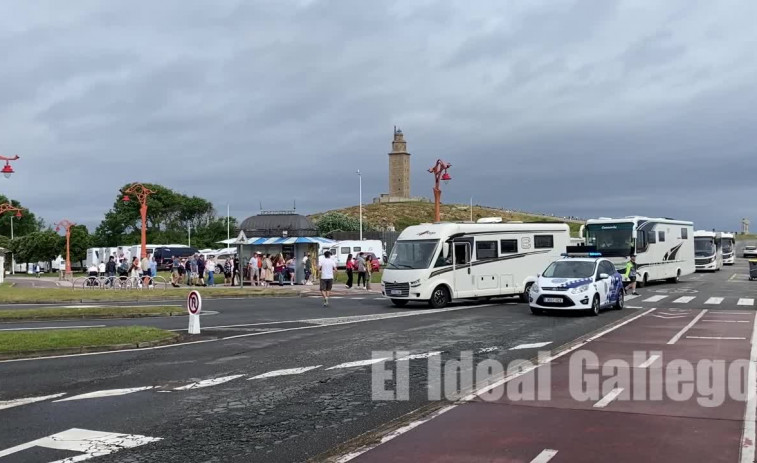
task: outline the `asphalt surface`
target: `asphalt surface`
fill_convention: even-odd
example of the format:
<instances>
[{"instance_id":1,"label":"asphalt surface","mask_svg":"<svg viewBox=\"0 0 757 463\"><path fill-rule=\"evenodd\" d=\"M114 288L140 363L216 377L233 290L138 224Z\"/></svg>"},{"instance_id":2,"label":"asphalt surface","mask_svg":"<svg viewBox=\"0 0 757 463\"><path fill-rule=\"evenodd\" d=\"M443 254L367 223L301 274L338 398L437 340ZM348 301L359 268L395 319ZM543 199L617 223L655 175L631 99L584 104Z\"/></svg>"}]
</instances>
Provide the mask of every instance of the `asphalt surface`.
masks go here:
<instances>
[{"instance_id":1,"label":"asphalt surface","mask_svg":"<svg viewBox=\"0 0 757 463\"><path fill-rule=\"evenodd\" d=\"M442 362L471 351L475 360L493 359L503 363L535 357L539 348L527 345L549 343L541 349L556 349L649 308L665 308L754 311L757 283L747 281L747 263L740 258L737 265L717 273L691 275L679 284L650 285L622 311L607 311L595 317L573 314L532 316L527 306L508 299L458 304L439 312L412 305L399 310L369 294L333 300L328 309L316 298L285 298L206 301L203 310L213 313L202 317L203 332L195 343L154 349L17 361L0 361L0 463L52 461L98 451L91 446L70 450L52 449L40 439L73 429L137 435L117 438L94 461L144 462L161 461L304 461L344 453L361 444L351 440L384 426L388 431L407 422L406 414L421 409L432 411L446 402L428 399L429 359L409 359L409 398L398 401L372 400L372 368L368 364L375 352L402 351L418 354L438 352ZM57 322L38 322L47 326L82 325L146 324L186 331L187 318L168 318ZM101 392L126 388L150 388L107 397ZM16 399L58 396L19 405ZM92 392L102 396L54 402ZM216 378L220 384L193 383ZM278 370L299 369L285 376ZM388 370L401 363L389 361ZM2 328L29 326L4 324ZM16 447L37 440L27 448ZM341 364L364 361L362 365ZM161 439L149 443L147 437ZM267 377L254 377L279 371Z\"/></svg>"}]
</instances>

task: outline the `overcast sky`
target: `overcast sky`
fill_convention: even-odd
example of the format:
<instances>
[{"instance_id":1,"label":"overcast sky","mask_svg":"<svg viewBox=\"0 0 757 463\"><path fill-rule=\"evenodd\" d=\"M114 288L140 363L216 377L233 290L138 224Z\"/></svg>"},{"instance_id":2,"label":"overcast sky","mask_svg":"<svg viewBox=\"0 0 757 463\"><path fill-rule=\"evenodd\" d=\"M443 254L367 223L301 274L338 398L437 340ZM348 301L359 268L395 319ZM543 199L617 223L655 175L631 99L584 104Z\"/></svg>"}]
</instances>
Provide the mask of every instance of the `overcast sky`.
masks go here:
<instances>
[{"instance_id":1,"label":"overcast sky","mask_svg":"<svg viewBox=\"0 0 757 463\"><path fill-rule=\"evenodd\" d=\"M294 201L304 214L358 203L357 169L362 170L365 201L387 191L388 153L394 124L403 128L412 157L412 194L431 196L432 178L426 171L438 157L452 163L452 182L443 189L443 201L478 204L585 217L639 215L666 216L692 220L701 228L738 229L742 216L757 220L757 1L476 0L326 1L146 1L12 0L0 3L0 154L23 156L13 166L17 173L0 189L51 223L65 217L94 228L114 202L118 186L134 181L157 182L182 192L207 198L225 215L227 202L240 220L263 209L289 209Z\"/></svg>"}]
</instances>

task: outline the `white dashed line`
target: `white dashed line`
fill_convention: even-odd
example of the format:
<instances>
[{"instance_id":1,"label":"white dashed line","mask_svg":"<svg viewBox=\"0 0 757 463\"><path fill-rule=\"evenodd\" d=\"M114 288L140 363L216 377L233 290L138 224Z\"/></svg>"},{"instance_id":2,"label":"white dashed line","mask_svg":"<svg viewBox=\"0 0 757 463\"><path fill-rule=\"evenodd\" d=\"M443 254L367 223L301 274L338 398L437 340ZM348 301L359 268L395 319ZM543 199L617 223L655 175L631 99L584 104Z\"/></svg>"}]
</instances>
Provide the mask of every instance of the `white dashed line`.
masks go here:
<instances>
[{"instance_id":1,"label":"white dashed line","mask_svg":"<svg viewBox=\"0 0 757 463\"><path fill-rule=\"evenodd\" d=\"M319 368L323 365L316 365L312 366L296 368L277 370L272 371L265 373L249 378L249 380L260 379L279 376L295 375Z\"/></svg>"},{"instance_id":2,"label":"white dashed line","mask_svg":"<svg viewBox=\"0 0 757 463\"><path fill-rule=\"evenodd\" d=\"M643 302L658 302L666 298L668 296L664 295L656 295L643 300L645 301Z\"/></svg>"},{"instance_id":3,"label":"white dashed line","mask_svg":"<svg viewBox=\"0 0 757 463\"><path fill-rule=\"evenodd\" d=\"M703 319L702 322L706 322L725 323L749 323L749 321L745 320L723 320L707 319Z\"/></svg>"},{"instance_id":4,"label":"white dashed line","mask_svg":"<svg viewBox=\"0 0 757 463\"><path fill-rule=\"evenodd\" d=\"M377 359L372 359L350 362L343 363L332 367L327 368L326 370L329 370L345 368L358 367L370 365L392 359L386 358L375 358Z\"/></svg>"},{"instance_id":5,"label":"white dashed line","mask_svg":"<svg viewBox=\"0 0 757 463\"><path fill-rule=\"evenodd\" d=\"M557 450L549 449L545 449L529 463L548 463L558 452Z\"/></svg>"},{"instance_id":6,"label":"white dashed line","mask_svg":"<svg viewBox=\"0 0 757 463\"><path fill-rule=\"evenodd\" d=\"M647 360L639 365L638 368L647 368L660 358L660 355L651 355Z\"/></svg>"},{"instance_id":7,"label":"white dashed line","mask_svg":"<svg viewBox=\"0 0 757 463\"><path fill-rule=\"evenodd\" d=\"M196 389L210 387L225 383L244 376L245 375L231 375L228 376L210 379L192 383L181 387L173 388L177 391Z\"/></svg>"},{"instance_id":8,"label":"white dashed line","mask_svg":"<svg viewBox=\"0 0 757 463\"><path fill-rule=\"evenodd\" d=\"M487 347L478 349L474 352L479 353L485 353L497 351L501 348L494 346L492 347Z\"/></svg>"},{"instance_id":9,"label":"white dashed line","mask_svg":"<svg viewBox=\"0 0 757 463\"><path fill-rule=\"evenodd\" d=\"M672 302L676 303L687 303L691 301L696 298L693 296L682 296L684 297L680 297Z\"/></svg>"},{"instance_id":10,"label":"white dashed line","mask_svg":"<svg viewBox=\"0 0 757 463\"><path fill-rule=\"evenodd\" d=\"M705 301L705 304L708 305L718 305L722 303L724 299L725 298L719 297L711 297Z\"/></svg>"},{"instance_id":11,"label":"white dashed line","mask_svg":"<svg viewBox=\"0 0 757 463\"><path fill-rule=\"evenodd\" d=\"M126 388L120 389L102 390L93 392L70 397L54 401L55 402L60 402L78 400L96 398L107 397L120 396L142 391L153 389L153 386L148 386L144 387Z\"/></svg>"},{"instance_id":12,"label":"white dashed line","mask_svg":"<svg viewBox=\"0 0 757 463\"><path fill-rule=\"evenodd\" d=\"M432 351L434 352L430 352L418 354L412 354L405 357L399 358L398 357L397 361L404 361L416 359L425 359L434 356L440 355L444 352L440 351Z\"/></svg>"},{"instance_id":13,"label":"white dashed line","mask_svg":"<svg viewBox=\"0 0 757 463\"><path fill-rule=\"evenodd\" d=\"M696 339L717 340L744 340L747 338L743 337L718 337L712 336L714 337L704 336L686 336L687 339Z\"/></svg>"},{"instance_id":14,"label":"white dashed line","mask_svg":"<svg viewBox=\"0 0 757 463\"><path fill-rule=\"evenodd\" d=\"M738 300L737 305L742 306L753 306L754 304L754 299L752 298L742 298Z\"/></svg>"},{"instance_id":15,"label":"white dashed line","mask_svg":"<svg viewBox=\"0 0 757 463\"><path fill-rule=\"evenodd\" d=\"M64 396L67 393L60 393L58 394L48 395L46 396L32 397L17 399L5 401L0 401L0 410L11 408L18 406L29 404L42 401L56 398Z\"/></svg>"},{"instance_id":16,"label":"white dashed line","mask_svg":"<svg viewBox=\"0 0 757 463\"><path fill-rule=\"evenodd\" d=\"M607 405L614 400L623 392L624 388L614 388L605 396L599 401L592 406L595 408L603 408L607 406Z\"/></svg>"},{"instance_id":17,"label":"white dashed line","mask_svg":"<svg viewBox=\"0 0 757 463\"><path fill-rule=\"evenodd\" d=\"M549 342L543 342L527 344L521 344L511 348L508 350L518 350L527 349L538 348L543 347L552 343L551 341Z\"/></svg>"}]
</instances>

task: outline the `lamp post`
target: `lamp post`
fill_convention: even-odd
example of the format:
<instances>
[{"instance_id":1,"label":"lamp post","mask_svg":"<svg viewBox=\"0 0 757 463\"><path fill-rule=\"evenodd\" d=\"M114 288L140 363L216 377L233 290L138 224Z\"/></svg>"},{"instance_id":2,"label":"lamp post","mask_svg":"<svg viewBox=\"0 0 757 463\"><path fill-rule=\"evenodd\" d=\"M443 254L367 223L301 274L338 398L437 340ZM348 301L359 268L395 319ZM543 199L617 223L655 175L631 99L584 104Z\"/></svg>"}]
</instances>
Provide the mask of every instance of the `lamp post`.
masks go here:
<instances>
[{"instance_id":1,"label":"lamp post","mask_svg":"<svg viewBox=\"0 0 757 463\"><path fill-rule=\"evenodd\" d=\"M359 178L359 238L361 242L363 239L363 221L362 198L362 176L359 168L356 172Z\"/></svg>"},{"instance_id":2,"label":"lamp post","mask_svg":"<svg viewBox=\"0 0 757 463\"><path fill-rule=\"evenodd\" d=\"M14 211L16 212L15 217L20 219L22 216L22 209L18 208L14 206L10 203L4 203L0 205L0 216L6 212L10 212ZM12 271L15 275L15 255L11 261ZM13 239L12 227L13 225L12 223L13 217L11 217L11 239Z\"/></svg>"},{"instance_id":3,"label":"lamp post","mask_svg":"<svg viewBox=\"0 0 757 463\"><path fill-rule=\"evenodd\" d=\"M441 222L440 213L441 193L440 184L440 180L445 182L446 185L451 178L447 171L452 165L443 161L440 158L433 167L428 170L428 172L434 174L435 179L435 183L433 191L434 192L435 208L435 222Z\"/></svg>"},{"instance_id":4,"label":"lamp post","mask_svg":"<svg viewBox=\"0 0 757 463\"><path fill-rule=\"evenodd\" d=\"M10 178L14 171L11 165L10 166L10 161L14 161L19 159L18 154L12 157L0 156L0 161L5 161L5 166L0 170L5 178ZM11 261L11 273L15 274L15 255L13 255ZM11 240L15 239L14 238L13 233L13 218L11 216L10 223Z\"/></svg>"},{"instance_id":5,"label":"lamp post","mask_svg":"<svg viewBox=\"0 0 757 463\"><path fill-rule=\"evenodd\" d=\"M61 228L65 229L66 239L66 262L65 277L68 278L72 276L72 272L70 258L70 230L75 224L66 219L64 219L56 224L56 232L61 230Z\"/></svg>"},{"instance_id":6,"label":"lamp post","mask_svg":"<svg viewBox=\"0 0 757 463\"><path fill-rule=\"evenodd\" d=\"M140 183L134 183L129 188L124 191L123 201L128 203L131 199L128 195L135 195L138 199L140 203L141 225L141 258L147 257L146 238L147 199L149 195L156 192L149 189Z\"/></svg>"}]
</instances>

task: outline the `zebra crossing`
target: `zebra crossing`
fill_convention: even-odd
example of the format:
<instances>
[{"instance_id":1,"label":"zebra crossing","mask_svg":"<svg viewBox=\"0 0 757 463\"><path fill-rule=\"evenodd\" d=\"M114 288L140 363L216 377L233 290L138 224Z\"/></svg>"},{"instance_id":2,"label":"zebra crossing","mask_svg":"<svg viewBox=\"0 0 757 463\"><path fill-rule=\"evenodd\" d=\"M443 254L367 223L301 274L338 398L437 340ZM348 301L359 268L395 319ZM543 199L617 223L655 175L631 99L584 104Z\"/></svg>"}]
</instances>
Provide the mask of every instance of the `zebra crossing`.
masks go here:
<instances>
[{"instance_id":1,"label":"zebra crossing","mask_svg":"<svg viewBox=\"0 0 757 463\"><path fill-rule=\"evenodd\" d=\"M710 306L724 305L734 304L738 306L742 306L751 307L755 306L755 297L729 297L692 296L662 295L658 295L648 296L650 297L630 295L626 296L626 301L638 299L638 302L653 303L670 303L678 305L689 304L697 304L699 303Z\"/></svg>"}]
</instances>

